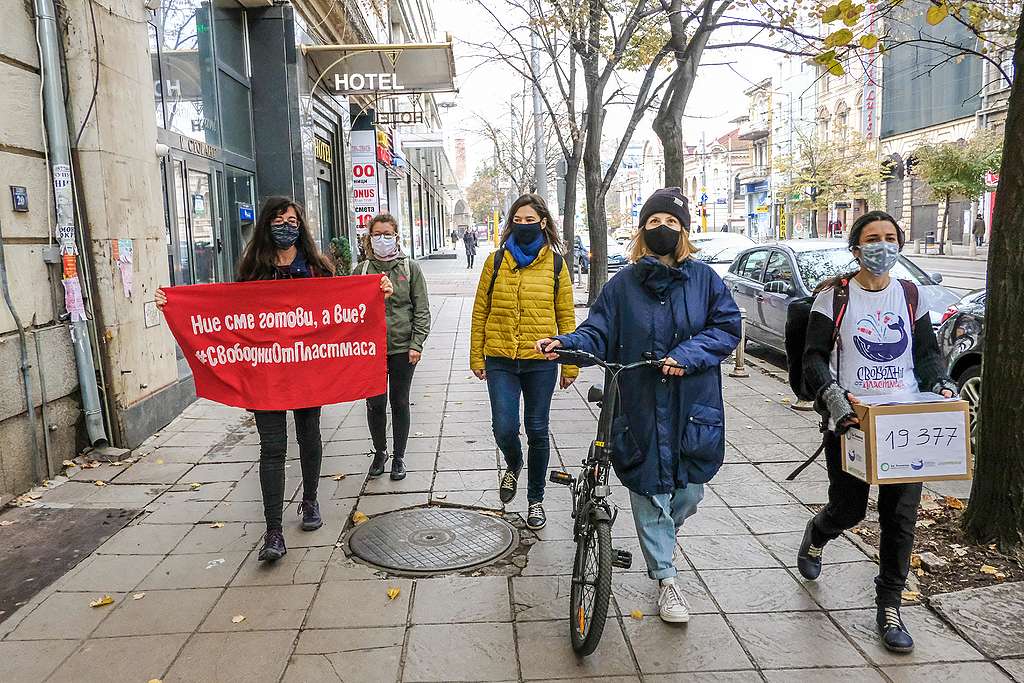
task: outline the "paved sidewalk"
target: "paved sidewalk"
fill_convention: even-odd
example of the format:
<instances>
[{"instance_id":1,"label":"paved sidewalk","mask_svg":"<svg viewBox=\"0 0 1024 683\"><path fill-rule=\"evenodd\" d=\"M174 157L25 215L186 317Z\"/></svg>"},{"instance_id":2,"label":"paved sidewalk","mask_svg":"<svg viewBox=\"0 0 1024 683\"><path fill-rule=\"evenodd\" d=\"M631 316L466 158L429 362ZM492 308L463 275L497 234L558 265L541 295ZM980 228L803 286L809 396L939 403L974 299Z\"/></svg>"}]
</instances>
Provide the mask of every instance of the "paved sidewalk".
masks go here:
<instances>
[{"instance_id":1,"label":"paved sidewalk","mask_svg":"<svg viewBox=\"0 0 1024 683\"><path fill-rule=\"evenodd\" d=\"M667 626L656 617L656 587L644 571L624 488L615 486L613 499L625 507L612 532L623 548L634 551L634 568L614 574L614 601L602 642L594 655L580 662L571 653L566 622L572 547L568 492L551 486L547 501L549 526L527 541L526 561L490 571L416 580L386 577L346 557L340 542L355 509L371 517L390 510L433 504L469 506L522 514L525 494L503 509L497 496L499 461L490 432L486 387L468 371L469 318L478 269L467 272L464 260L424 262L433 295L434 326L413 386L413 422L406 481L366 480L368 442L363 404L325 407L322 426L325 448L320 498L326 526L314 533L301 532L293 503L284 514L289 554L274 566L258 565L254 556L263 531L256 431L249 414L200 400L143 447L137 463L80 471L70 481L44 493L35 505L140 509L138 516L91 555L0 624L0 681L51 681L510 681L563 679L621 681L988 681L1024 679L1022 659L999 662L967 642L923 605L904 611L918 645L913 656L894 656L879 647L874 631L873 582L876 566L861 550L843 538L829 545L821 581L804 583L793 568L796 548L811 505L825 501L826 471L816 462L793 484L783 478L820 440L813 416L794 412L783 403L785 384L755 372L747 380L726 379L728 457L699 511L682 529L677 561L694 616L686 627ZM599 375L587 369L572 390L556 393L552 413L552 466L575 470L593 436L596 418L582 396ZM299 463L292 458L287 471L288 492L294 502L300 484ZM94 609L88 604L107 593L115 602Z\"/></svg>"}]
</instances>

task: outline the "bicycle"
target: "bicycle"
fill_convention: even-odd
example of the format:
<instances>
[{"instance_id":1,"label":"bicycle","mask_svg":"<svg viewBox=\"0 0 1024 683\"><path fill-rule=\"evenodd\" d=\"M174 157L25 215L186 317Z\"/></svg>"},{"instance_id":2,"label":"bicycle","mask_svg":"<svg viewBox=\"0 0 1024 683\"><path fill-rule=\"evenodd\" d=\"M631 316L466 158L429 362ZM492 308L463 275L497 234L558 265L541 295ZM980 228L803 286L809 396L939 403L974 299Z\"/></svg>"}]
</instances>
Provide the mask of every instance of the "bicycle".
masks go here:
<instances>
[{"instance_id":1,"label":"bicycle","mask_svg":"<svg viewBox=\"0 0 1024 683\"><path fill-rule=\"evenodd\" d=\"M569 487L573 498L574 539L576 544L571 585L569 618L572 649L580 656L587 656L595 651L603 633L611 592L611 567L629 569L632 563L632 553L612 548L611 531L619 509L607 499L610 495L609 476L611 470L612 438L611 428L618 397L618 379L621 373L642 367L661 368L663 361L648 359L625 365L606 362L587 352L562 349L552 351L564 359L596 364L606 370L608 377L606 394L599 386L591 386L587 400L600 406L597 435L590 448L578 478L565 471L552 471L548 477L551 482Z\"/></svg>"}]
</instances>

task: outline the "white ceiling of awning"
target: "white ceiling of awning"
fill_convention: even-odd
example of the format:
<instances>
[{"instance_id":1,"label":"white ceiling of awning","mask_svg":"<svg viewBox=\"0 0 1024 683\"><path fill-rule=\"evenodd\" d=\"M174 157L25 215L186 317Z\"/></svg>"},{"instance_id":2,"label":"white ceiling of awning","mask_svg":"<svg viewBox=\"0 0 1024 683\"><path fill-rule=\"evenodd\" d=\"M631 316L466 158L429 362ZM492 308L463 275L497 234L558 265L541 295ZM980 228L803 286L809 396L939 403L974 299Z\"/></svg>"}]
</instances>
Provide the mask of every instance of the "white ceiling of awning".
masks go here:
<instances>
[{"instance_id":1,"label":"white ceiling of awning","mask_svg":"<svg viewBox=\"0 0 1024 683\"><path fill-rule=\"evenodd\" d=\"M321 87L339 94L399 95L425 93L452 92L456 90L454 57L451 42L436 44L412 44L308 45L302 46L303 53L313 64Z\"/></svg>"}]
</instances>

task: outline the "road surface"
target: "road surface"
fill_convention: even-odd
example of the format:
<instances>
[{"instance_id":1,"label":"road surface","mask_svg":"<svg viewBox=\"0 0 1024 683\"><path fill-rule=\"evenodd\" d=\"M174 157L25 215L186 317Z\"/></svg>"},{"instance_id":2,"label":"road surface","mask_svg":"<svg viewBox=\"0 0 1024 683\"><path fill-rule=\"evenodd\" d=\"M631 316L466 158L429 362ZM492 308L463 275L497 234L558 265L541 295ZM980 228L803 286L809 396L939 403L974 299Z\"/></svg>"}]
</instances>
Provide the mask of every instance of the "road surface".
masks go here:
<instances>
[{"instance_id":1,"label":"road surface","mask_svg":"<svg viewBox=\"0 0 1024 683\"><path fill-rule=\"evenodd\" d=\"M958 295L962 295L985 286L985 282L987 270L987 262L979 260L966 260L936 257L908 255L909 259L928 273L941 273L943 277L943 285Z\"/></svg>"}]
</instances>

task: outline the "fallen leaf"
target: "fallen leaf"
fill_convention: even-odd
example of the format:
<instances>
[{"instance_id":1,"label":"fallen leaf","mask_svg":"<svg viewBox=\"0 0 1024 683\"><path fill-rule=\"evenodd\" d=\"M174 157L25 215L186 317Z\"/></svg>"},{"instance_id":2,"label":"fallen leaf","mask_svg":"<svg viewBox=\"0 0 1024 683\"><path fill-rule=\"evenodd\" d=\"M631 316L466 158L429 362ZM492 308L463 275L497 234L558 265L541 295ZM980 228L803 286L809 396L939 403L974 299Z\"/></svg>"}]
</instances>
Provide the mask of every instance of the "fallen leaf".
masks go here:
<instances>
[{"instance_id":1,"label":"fallen leaf","mask_svg":"<svg viewBox=\"0 0 1024 683\"><path fill-rule=\"evenodd\" d=\"M27 498L31 499L32 500L37 500L41 498L43 496L39 493L34 492L26 494Z\"/></svg>"},{"instance_id":2,"label":"fallen leaf","mask_svg":"<svg viewBox=\"0 0 1024 683\"><path fill-rule=\"evenodd\" d=\"M74 467L78 465L73 461L69 460L68 460L64 460L62 464L63 466L68 467Z\"/></svg>"},{"instance_id":3,"label":"fallen leaf","mask_svg":"<svg viewBox=\"0 0 1024 683\"><path fill-rule=\"evenodd\" d=\"M91 469L99 467L100 463L97 461L89 461L80 466L84 469Z\"/></svg>"},{"instance_id":4,"label":"fallen leaf","mask_svg":"<svg viewBox=\"0 0 1024 683\"><path fill-rule=\"evenodd\" d=\"M918 602L920 599L920 593L916 591L902 591L902 599L909 602Z\"/></svg>"},{"instance_id":5,"label":"fallen leaf","mask_svg":"<svg viewBox=\"0 0 1024 683\"><path fill-rule=\"evenodd\" d=\"M354 511L351 518L353 523L357 526L364 523L368 521L368 517L363 513L359 511Z\"/></svg>"},{"instance_id":6,"label":"fallen leaf","mask_svg":"<svg viewBox=\"0 0 1024 683\"><path fill-rule=\"evenodd\" d=\"M212 528L217 529L222 528L225 526L223 522L216 522L209 525L211 529Z\"/></svg>"},{"instance_id":7,"label":"fallen leaf","mask_svg":"<svg viewBox=\"0 0 1024 683\"><path fill-rule=\"evenodd\" d=\"M400 588L396 587L389 587L386 594L389 600L394 600L399 596L400 592Z\"/></svg>"},{"instance_id":8,"label":"fallen leaf","mask_svg":"<svg viewBox=\"0 0 1024 683\"><path fill-rule=\"evenodd\" d=\"M206 569L211 569L224 564L226 560L223 558L217 558L219 559L211 560L206 564Z\"/></svg>"},{"instance_id":9,"label":"fallen leaf","mask_svg":"<svg viewBox=\"0 0 1024 683\"><path fill-rule=\"evenodd\" d=\"M986 574L993 575L999 573L997 569L991 565L983 564L980 568L981 572Z\"/></svg>"},{"instance_id":10,"label":"fallen leaf","mask_svg":"<svg viewBox=\"0 0 1024 683\"><path fill-rule=\"evenodd\" d=\"M916 571L917 576L922 577L923 577L925 573L923 569L919 568Z\"/></svg>"},{"instance_id":11,"label":"fallen leaf","mask_svg":"<svg viewBox=\"0 0 1024 683\"><path fill-rule=\"evenodd\" d=\"M447 494L445 493L438 493L434 495L434 498L438 500L443 500L447 498Z\"/></svg>"},{"instance_id":12,"label":"fallen leaf","mask_svg":"<svg viewBox=\"0 0 1024 683\"><path fill-rule=\"evenodd\" d=\"M155 462L155 464L159 465L163 465L164 464L164 460L162 459L156 459Z\"/></svg>"},{"instance_id":13,"label":"fallen leaf","mask_svg":"<svg viewBox=\"0 0 1024 683\"><path fill-rule=\"evenodd\" d=\"M1005 580L1006 576L1003 572L997 572L993 575L996 580L1001 581Z\"/></svg>"},{"instance_id":14,"label":"fallen leaf","mask_svg":"<svg viewBox=\"0 0 1024 683\"><path fill-rule=\"evenodd\" d=\"M232 623L237 624L242 622L247 618L243 615L237 615L233 617L232 618Z\"/></svg>"},{"instance_id":15,"label":"fallen leaf","mask_svg":"<svg viewBox=\"0 0 1024 683\"><path fill-rule=\"evenodd\" d=\"M139 592L141 593L136 593L132 595L132 599L135 600L139 600L145 597L146 593L144 592Z\"/></svg>"},{"instance_id":16,"label":"fallen leaf","mask_svg":"<svg viewBox=\"0 0 1024 683\"><path fill-rule=\"evenodd\" d=\"M641 610L635 609L630 612L631 619L639 620L643 620L643 614Z\"/></svg>"},{"instance_id":17,"label":"fallen leaf","mask_svg":"<svg viewBox=\"0 0 1024 683\"><path fill-rule=\"evenodd\" d=\"M420 437L424 436L424 432L422 432L416 431L418 432L414 432L414 437Z\"/></svg>"},{"instance_id":18,"label":"fallen leaf","mask_svg":"<svg viewBox=\"0 0 1024 683\"><path fill-rule=\"evenodd\" d=\"M955 556L959 557L963 557L968 554L967 550L961 547L953 547L952 549Z\"/></svg>"},{"instance_id":19,"label":"fallen leaf","mask_svg":"<svg viewBox=\"0 0 1024 683\"><path fill-rule=\"evenodd\" d=\"M109 595L104 595L103 597L96 600L90 602L89 606L93 608L99 607L107 605L114 603L114 599Z\"/></svg>"},{"instance_id":20,"label":"fallen leaf","mask_svg":"<svg viewBox=\"0 0 1024 683\"><path fill-rule=\"evenodd\" d=\"M201 488L201 484L197 482L193 482L189 484L190 489L194 491L199 489Z\"/></svg>"},{"instance_id":21,"label":"fallen leaf","mask_svg":"<svg viewBox=\"0 0 1024 683\"><path fill-rule=\"evenodd\" d=\"M146 683L162 683L162 680L160 679L151 679Z\"/></svg>"},{"instance_id":22,"label":"fallen leaf","mask_svg":"<svg viewBox=\"0 0 1024 683\"><path fill-rule=\"evenodd\" d=\"M347 475L343 473L340 473L335 475L331 478L335 481L340 481L346 478Z\"/></svg>"},{"instance_id":23,"label":"fallen leaf","mask_svg":"<svg viewBox=\"0 0 1024 683\"><path fill-rule=\"evenodd\" d=\"M11 520L3 520L1 521L0 522L0 527L5 527L13 525L15 522Z\"/></svg>"},{"instance_id":24,"label":"fallen leaf","mask_svg":"<svg viewBox=\"0 0 1024 683\"><path fill-rule=\"evenodd\" d=\"M921 560L920 555L916 554L911 554L910 563L911 568L919 568L921 565Z\"/></svg>"},{"instance_id":25,"label":"fallen leaf","mask_svg":"<svg viewBox=\"0 0 1024 683\"><path fill-rule=\"evenodd\" d=\"M916 522L915 526L919 528L927 528L933 526L935 523L935 521L930 519L921 519Z\"/></svg>"},{"instance_id":26,"label":"fallen leaf","mask_svg":"<svg viewBox=\"0 0 1024 683\"><path fill-rule=\"evenodd\" d=\"M101 480L95 480L94 485L98 487L102 487L107 486L107 483Z\"/></svg>"},{"instance_id":27,"label":"fallen leaf","mask_svg":"<svg viewBox=\"0 0 1024 683\"><path fill-rule=\"evenodd\" d=\"M961 510L965 508L964 502L955 497L948 496L944 498L944 502L946 506L952 509Z\"/></svg>"},{"instance_id":28,"label":"fallen leaf","mask_svg":"<svg viewBox=\"0 0 1024 683\"><path fill-rule=\"evenodd\" d=\"M940 505L931 497L924 496L921 500L920 506L922 510L927 511L931 511L940 509Z\"/></svg>"}]
</instances>

